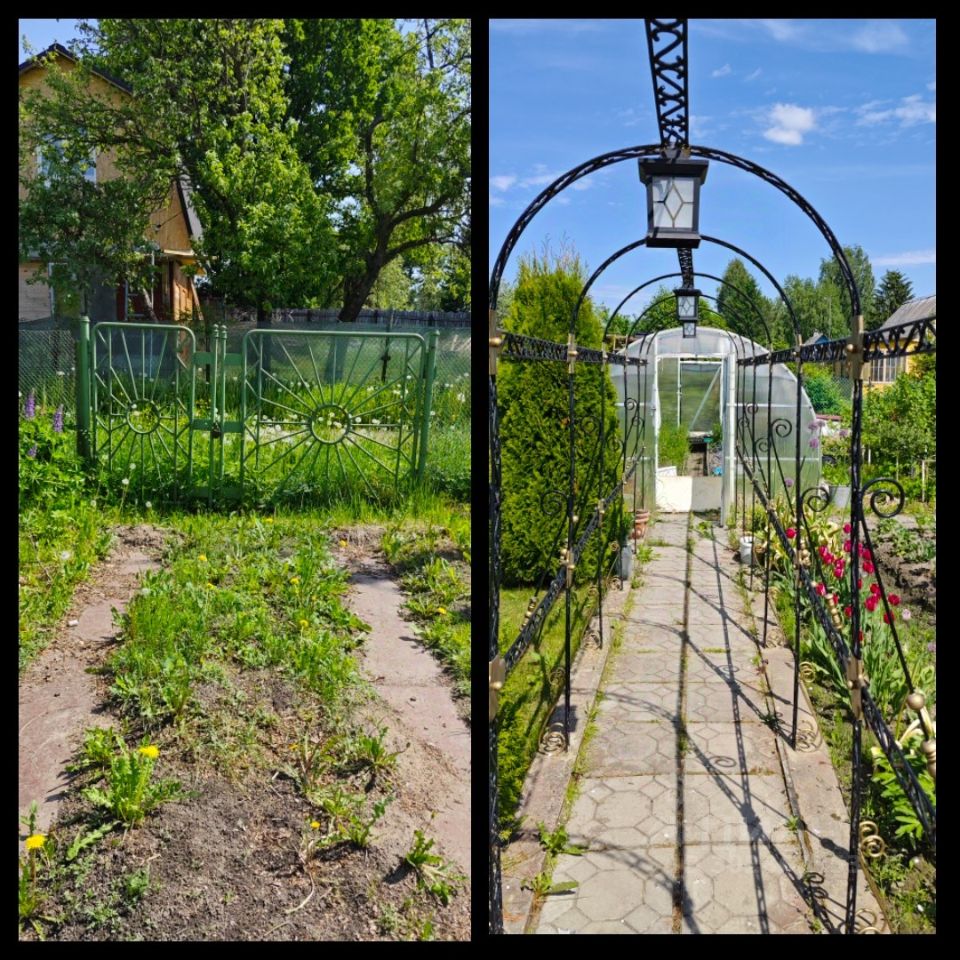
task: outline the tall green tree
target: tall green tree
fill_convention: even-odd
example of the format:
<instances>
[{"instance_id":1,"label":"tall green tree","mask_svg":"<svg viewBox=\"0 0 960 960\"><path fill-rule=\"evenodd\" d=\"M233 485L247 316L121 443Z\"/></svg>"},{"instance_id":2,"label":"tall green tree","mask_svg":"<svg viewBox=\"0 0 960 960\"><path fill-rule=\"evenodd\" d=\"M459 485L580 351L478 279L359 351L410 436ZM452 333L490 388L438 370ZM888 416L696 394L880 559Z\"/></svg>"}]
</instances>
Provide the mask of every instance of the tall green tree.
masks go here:
<instances>
[{"instance_id":1,"label":"tall green tree","mask_svg":"<svg viewBox=\"0 0 960 960\"><path fill-rule=\"evenodd\" d=\"M734 258L728 265L722 277L723 281L717 296L717 307L728 328L766 346L768 340L765 326L770 327L772 311L756 280L739 258Z\"/></svg>"},{"instance_id":2,"label":"tall green tree","mask_svg":"<svg viewBox=\"0 0 960 960\"><path fill-rule=\"evenodd\" d=\"M902 272L895 270L887 270L883 275L876 296L874 322L870 328L872 329L881 325L901 306L913 297L912 285Z\"/></svg>"},{"instance_id":3,"label":"tall green tree","mask_svg":"<svg viewBox=\"0 0 960 960\"><path fill-rule=\"evenodd\" d=\"M287 89L289 96L288 118L295 129L298 149L318 189L333 200L338 238L338 263L342 281L342 321L354 320L384 266L400 257L413 266L429 261L430 247L462 241L469 228L470 154L470 22L465 20L418 20L418 29L405 29L391 20L289 20L285 43L290 59Z\"/></svg>"},{"instance_id":4,"label":"tall green tree","mask_svg":"<svg viewBox=\"0 0 960 960\"><path fill-rule=\"evenodd\" d=\"M832 303L836 303L843 322L841 327L832 331L832 337L848 336L851 330L852 312L849 290L841 275L839 265L834 257L822 259L819 274L819 284L823 293ZM869 258L861 246L857 244L843 248L859 291L862 312L866 328L870 330L875 323L875 281Z\"/></svg>"},{"instance_id":5,"label":"tall green tree","mask_svg":"<svg viewBox=\"0 0 960 960\"><path fill-rule=\"evenodd\" d=\"M256 307L262 323L271 307L325 298L334 283L334 233L329 202L315 189L308 170L296 151L283 87L286 59L281 42L283 20L252 19L106 19L80 22L81 41L75 47L84 64L104 71L130 85L132 96L107 99L93 95L80 70L57 78L52 98L34 97L28 106L34 123L50 138L70 137L86 149L108 150L115 154L119 173L132 192L142 179L169 184L175 175L190 185L204 236L194 247L214 289L239 303ZM157 206L155 195L141 189L139 200L147 214Z\"/></svg>"}]
</instances>

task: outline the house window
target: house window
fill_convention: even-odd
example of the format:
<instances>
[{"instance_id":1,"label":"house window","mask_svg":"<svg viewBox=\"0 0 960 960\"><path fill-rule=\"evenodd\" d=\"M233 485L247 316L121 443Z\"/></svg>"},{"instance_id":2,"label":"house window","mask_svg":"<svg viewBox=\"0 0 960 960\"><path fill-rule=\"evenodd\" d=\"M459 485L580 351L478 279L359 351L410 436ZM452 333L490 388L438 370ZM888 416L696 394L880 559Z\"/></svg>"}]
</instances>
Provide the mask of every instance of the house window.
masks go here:
<instances>
[{"instance_id":1,"label":"house window","mask_svg":"<svg viewBox=\"0 0 960 960\"><path fill-rule=\"evenodd\" d=\"M65 151L65 141L61 139L51 139L45 144L37 147L37 164L38 176L45 181L49 181L51 173L55 165L52 161L51 154L55 154L59 161L63 162ZM87 181L95 184L97 180L96 171L96 151L92 149L88 159L80 164L79 169Z\"/></svg>"},{"instance_id":2,"label":"house window","mask_svg":"<svg viewBox=\"0 0 960 960\"><path fill-rule=\"evenodd\" d=\"M901 356L883 356L871 360L871 380L876 383L892 383L900 373L905 372L905 366L906 358Z\"/></svg>"}]
</instances>

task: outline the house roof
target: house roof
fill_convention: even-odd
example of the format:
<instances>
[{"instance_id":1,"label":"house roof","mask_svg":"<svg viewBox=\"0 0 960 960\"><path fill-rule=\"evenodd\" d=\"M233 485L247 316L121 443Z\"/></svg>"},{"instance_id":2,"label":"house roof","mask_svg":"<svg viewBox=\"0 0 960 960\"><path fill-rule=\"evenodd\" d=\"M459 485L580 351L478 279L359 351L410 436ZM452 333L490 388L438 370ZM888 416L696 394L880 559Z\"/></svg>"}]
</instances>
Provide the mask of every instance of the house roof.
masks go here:
<instances>
[{"instance_id":1,"label":"house roof","mask_svg":"<svg viewBox=\"0 0 960 960\"><path fill-rule=\"evenodd\" d=\"M78 64L80 59L61 44L55 43L19 65L19 71L21 75L34 67L42 66L41 60L51 53L55 53ZM132 93L132 87L98 68L92 67L92 72L106 81L128 94Z\"/></svg>"},{"instance_id":2,"label":"house roof","mask_svg":"<svg viewBox=\"0 0 960 960\"><path fill-rule=\"evenodd\" d=\"M936 294L913 299L902 304L878 329L885 329L904 324L926 319L932 319L936 317Z\"/></svg>"},{"instance_id":3,"label":"house roof","mask_svg":"<svg viewBox=\"0 0 960 960\"><path fill-rule=\"evenodd\" d=\"M178 195L181 201L189 235L192 240L201 239L203 234L199 218L192 203L192 192L189 181L186 177L181 176L176 179Z\"/></svg>"},{"instance_id":4,"label":"house roof","mask_svg":"<svg viewBox=\"0 0 960 960\"><path fill-rule=\"evenodd\" d=\"M829 339L826 335L819 331L815 331L802 345L804 346L813 345L822 341L825 341Z\"/></svg>"}]
</instances>

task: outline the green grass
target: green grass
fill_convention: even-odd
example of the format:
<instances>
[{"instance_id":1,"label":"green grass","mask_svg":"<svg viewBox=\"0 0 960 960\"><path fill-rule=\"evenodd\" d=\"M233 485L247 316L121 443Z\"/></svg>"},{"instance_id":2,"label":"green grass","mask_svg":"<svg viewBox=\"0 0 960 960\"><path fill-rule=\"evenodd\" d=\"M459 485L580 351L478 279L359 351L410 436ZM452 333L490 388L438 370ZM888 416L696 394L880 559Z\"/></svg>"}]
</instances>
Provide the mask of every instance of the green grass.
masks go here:
<instances>
[{"instance_id":1,"label":"green grass","mask_svg":"<svg viewBox=\"0 0 960 960\"><path fill-rule=\"evenodd\" d=\"M527 650L507 679L501 694L499 712L500 725L499 742L500 810L501 823L510 824L519 803L525 777L539 746L540 738L564 685L565 597L561 594L547 618L537 647ZM520 629L533 591L529 587L501 589L500 602L500 646L502 653L512 643ZM583 633L596 606L596 586L591 583L574 586L572 608L571 657L575 659Z\"/></svg>"}]
</instances>

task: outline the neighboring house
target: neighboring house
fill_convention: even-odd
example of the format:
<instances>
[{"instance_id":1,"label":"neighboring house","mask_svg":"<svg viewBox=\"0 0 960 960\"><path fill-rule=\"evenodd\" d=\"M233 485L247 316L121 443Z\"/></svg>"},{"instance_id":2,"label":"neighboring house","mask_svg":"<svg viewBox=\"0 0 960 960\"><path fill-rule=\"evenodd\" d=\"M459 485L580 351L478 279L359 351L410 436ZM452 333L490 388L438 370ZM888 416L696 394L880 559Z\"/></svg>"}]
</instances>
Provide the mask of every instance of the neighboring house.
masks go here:
<instances>
[{"instance_id":1,"label":"neighboring house","mask_svg":"<svg viewBox=\"0 0 960 960\"><path fill-rule=\"evenodd\" d=\"M883 332L902 325L936 318L936 295L912 299L900 306L875 332ZM908 356L886 356L878 357L870 361L869 384L874 387L884 387L894 382L897 376L912 369L916 354ZM901 341L900 347L917 338L913 333L906 341Z\"/></svg>"},{"instance_id":2,"label":"neighboring house","mask_svg":"<svg viewBox=\"0 0 960 960\"><path fill-rule=\"evenodd\" d=\"M193 248L194 241L202 236L199 221L191 203L189 189L183 181L173 181L171 185L166 204L151 214L147 240L154 251L152 255L156 264L156 280L150 294L150 307L160 322L181 322L200 316L200 306L193 280L183 269L197 264ZM23 321L78 313L77 303L54 303L54 289L45 283L27 283L28 277L50 276L58 267L36 258L19 262L19 319ZM88 304L88 312L93 322L147 319L147 305L142 293L128 289L124 283L113 286L102 286L93 293ZM77 59L61 44L55 44L19 66L20 89L42 87L48 66L42 59L53 51L60 69L73 70ZM104 73L95 70L91 79L95 93L116 102L116 98L132 96L128 86ZM118 177L111 153L104 153L92 158L86 175L96 183ZM28 168L20 172L30 180L37 175L37 157L30 157L27 162ZM20 197L25 196L25 187L20 184Z\"/></svg>"}]
</instances>

